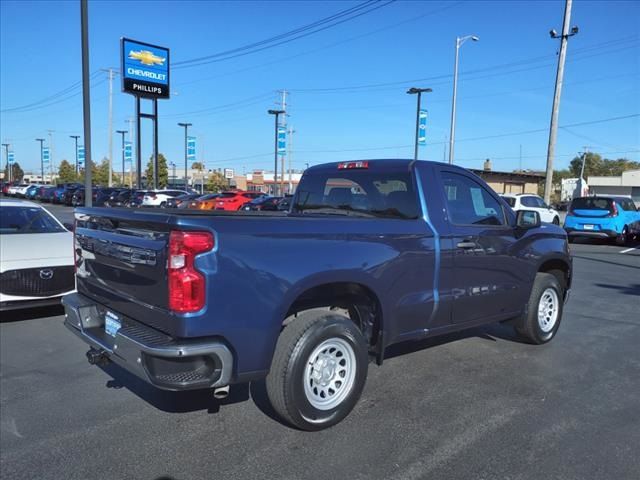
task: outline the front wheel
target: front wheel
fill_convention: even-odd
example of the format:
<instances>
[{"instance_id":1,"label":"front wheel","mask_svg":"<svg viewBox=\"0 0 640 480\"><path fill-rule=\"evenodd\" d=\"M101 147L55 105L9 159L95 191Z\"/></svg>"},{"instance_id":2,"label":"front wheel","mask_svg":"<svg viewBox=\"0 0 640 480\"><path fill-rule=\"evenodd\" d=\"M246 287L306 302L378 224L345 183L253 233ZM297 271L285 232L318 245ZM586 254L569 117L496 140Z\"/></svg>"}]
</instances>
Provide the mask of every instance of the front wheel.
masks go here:
<instances>
[{"instance_id":1,"label":"front wheel","mask_svg":"<svg viewBox=\"0 0 640 480\"><path fill-rule=\"evenodd\" d=\"M564 290L556 276L548 273L537 273L527 307L526 314L521 317L516 324L516 331L526 340L534 344L543 344L551 341L557 332L562 318L564 299Z\"/></svg>"},{"instance_id":2,"label":"front wheel","mask_svg":"<svg viewBox=\"0 0 640 480\"><path fill-rule=\"evenodd\" d=\"M266 380L267 394L274 409L285 421L302 430L315 431L325 429L338 423L348 415L358 401L366 381L368 366L368 350L366 341L357 326L347 317L325 310L310 310L299 315L281 333L277 343L270 372Z\"/></svg>"},{"instance_id":3,"label":"front wheel","mask_svg":"<svg viewBox=\"0 0 640 480\"><path fill-rule=\"evenodd\" d=\"M552 223L558 226L560 225L560 221L559 217L555 216Z\"/></svg>"}]
</instances>

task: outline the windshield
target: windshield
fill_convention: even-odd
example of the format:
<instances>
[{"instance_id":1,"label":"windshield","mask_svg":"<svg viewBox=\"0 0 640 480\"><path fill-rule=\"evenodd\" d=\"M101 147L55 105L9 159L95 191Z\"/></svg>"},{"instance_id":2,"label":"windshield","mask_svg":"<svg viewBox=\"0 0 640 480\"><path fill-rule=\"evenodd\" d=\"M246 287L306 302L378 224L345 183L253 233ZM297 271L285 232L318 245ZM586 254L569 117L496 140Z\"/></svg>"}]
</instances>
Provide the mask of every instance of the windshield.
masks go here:
<instances>
[{"instance_id":1,"label":"windshield","mask_svg":"<svg viewBox=\"0 0 640 480\"><path fill-rule=\"evenodd\" d=\"M298 189L298 194L292 210L297 213L315 214L339 214L357 216L366 216L387 218L410 219L418 218L418 203L411 176L408 172L373 172L365 170L353 170L340 172L319 172L304 176Z\"/></svg>"},{"instance_id":2,"label":"windshield","mask_svg":"<svg viewBox=\"0 0 640 480\"><path fill-rule=\"evenodd\" d=\"M56 233L67 231L47 213L44 209L37 207L23 207L3 207L0 211L0 234L19 234L42 233Z\"/></svg>"}]
</instances>

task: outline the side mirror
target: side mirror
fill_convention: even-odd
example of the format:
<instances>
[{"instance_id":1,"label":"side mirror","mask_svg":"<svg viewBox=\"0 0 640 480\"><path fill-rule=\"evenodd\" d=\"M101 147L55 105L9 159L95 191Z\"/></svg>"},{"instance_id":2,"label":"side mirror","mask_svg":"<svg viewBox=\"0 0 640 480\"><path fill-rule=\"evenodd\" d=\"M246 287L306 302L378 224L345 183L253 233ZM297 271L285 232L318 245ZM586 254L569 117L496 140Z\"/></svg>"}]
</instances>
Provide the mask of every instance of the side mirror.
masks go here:
<instances>
[{"instance_id":1,"label":"side mirror","mask_svg":"<svg viewBox=\"0 0 640 480\"><path fill-rule=\"evenodd\" d=\"M63 225L68 231L73 232L75 229L75 224L73 223L63 223Z\"/></svg>"},{"instance_id":2,"label":"side mirror","mask_svg":"<svg viewBox=\"0 0 640 480\"><path fill-rule=\"evenodd\" d=\"M517 212L516 219L516 224L517 228L525 229L529 229L538 227L541 225L540 214L536 211L525 210L521 210Z\"/></svg>"}]
</instances>

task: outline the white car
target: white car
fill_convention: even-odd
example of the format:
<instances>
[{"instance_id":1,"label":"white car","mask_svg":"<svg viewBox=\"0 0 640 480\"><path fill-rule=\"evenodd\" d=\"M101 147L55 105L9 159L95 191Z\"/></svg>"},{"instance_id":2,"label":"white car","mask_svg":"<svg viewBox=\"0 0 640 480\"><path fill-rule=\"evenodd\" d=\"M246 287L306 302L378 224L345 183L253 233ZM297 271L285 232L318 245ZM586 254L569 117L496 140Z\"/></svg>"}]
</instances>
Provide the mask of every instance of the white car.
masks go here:
<instances>
[{"instance_id":1,"label":"white car","mask_svg":"<svg viewBox=\"0 0 640 480\"><path fill-rule=\"evenodd\" d=\"M31 185L27 184L21 184L17 185L10 186L7 192L8 196L17 196L21 194L22 194L23 196L26 191L26 189Z\"/></svg>"},{"instance_id":2,"label":"white car","mask_svg":"<svg viewBox=\"0 0 640 480\"><path fill-rule=\"evenodd\" d=\"M147 207L159 207L163 208L166 206L168 199L183 195L190 193L185 191L179 190L156 190L146 192L143 198L142 202L142 206Z\"/></svg>"},{"instance_id":3,"label":"white car","mask_svg":"<svg viewBox=\"0 0 640 480\"><path fill-rule=\"evenodd\" d=\"M28 201L9 199L0 199L0 311L56 304L60 304L60 297L75 290L74 258L73 249L73 234L69 231L50 213L39 205Z\"/></svg>"},{"instance_id":4,"label":"white car","mask_svg":"<svg viewBox=\"0 0 640 480\"><path fill-rule=\"evenodd\" d=\"M514 211L523 210L531 210L539 212L541 222L560 224L560 215L556 210L545 204L543 199L540 196L531 194L502 194L501 196L511 207Z\"/></svg>"}]
</instances>

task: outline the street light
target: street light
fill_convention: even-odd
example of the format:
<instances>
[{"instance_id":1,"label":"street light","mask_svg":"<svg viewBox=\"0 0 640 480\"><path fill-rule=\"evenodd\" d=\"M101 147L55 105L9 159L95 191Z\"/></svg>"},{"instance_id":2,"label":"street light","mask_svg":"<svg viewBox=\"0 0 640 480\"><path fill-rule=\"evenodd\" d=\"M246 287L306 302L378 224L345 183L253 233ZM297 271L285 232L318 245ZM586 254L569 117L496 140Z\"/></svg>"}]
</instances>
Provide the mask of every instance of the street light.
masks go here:
<instances>
[{"instance_id":1,"label":"street light","mask_svg":"<svg viewBox=\"0 0 640 480\"><path fill-rule=\"evenodd\" d=\"M285 114L285 110L274 110L270 109L267 113L275 116L275 125L274 148L274 195L278 195L277 188L277 175L278 153L278 135L279 115Z\"/></svg>"},{"instance_id":2,"label":"street light","mask_svg":"<svg viewBox=\"0 0 640 480\"><path fill-rule=\"evenodd\" d=\"M70 135L69 137L74 139L75 141L75 170L76 176L78 173L78 139L81 137L78 135Z\"/></svg>"},{"instance_id":3,"label":"street light","mask_svg":"<svg viewBox=\"0 0 640 480\"><path fill-rule=\"evenodd\" d=\"M414 160L418 160L418 150L419 128L419 120L421 105L421 93L428 93L432 92L432 88L420 88L412 87L405 93L410 94L417 94L417 103L416 120L415 131L414 154Z\"/></svg>"},{"instance_id":4,"label":"street light","mask_svg":"<svg viewBox=\"0 0 640 480\"><path fill-rule=\"evenodd\" d=\"M43 143L45 140L46 139L38 138L34 140L41 143L40 144L41 162L41 180L44 184L44 175L43 156Z\"/></svg>"},{"instance_id":5,"label":"street light","mask_svg":"<svg viewBox=\"0 0 640 480\"><path fill-rule=\"evenodd\" d=\"M193 125L190 123L178 123L178 127L179 126L184 128L184 183L185 181L184 187L186 191L188 184L187 169L187 157L188 159L187 150L187 145L188 127Z\"/></svg>"},{"instance_id":6,"label":"street light","mask_svg":"<svg viewBox=\"0 0 640 480\"><path fill-rule=\"evenodd\" d=\"M455 130L456 107L457 87L458 71L459 49L467 40L471 40L475 42L479 41L479 37L472 35L468 35L463 37L457 37L456 40L455 61L454 68L453 91L451 122L449 145L449 164L453 164L454 152Z\"/></svg>"},{"instance_id":7,"label":"street light","mask_svg":"<svg viewBox=\"0 0 640 480\"><path fill-rule=\"evenodd\" d=\"M123 186L125 186L125 135L129 132L122 130L118 130L115 132L121 134L121 138L122 142L121 141L122 157L122 176L121 181Z\"/></svg>"}]
</instances>

